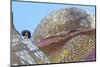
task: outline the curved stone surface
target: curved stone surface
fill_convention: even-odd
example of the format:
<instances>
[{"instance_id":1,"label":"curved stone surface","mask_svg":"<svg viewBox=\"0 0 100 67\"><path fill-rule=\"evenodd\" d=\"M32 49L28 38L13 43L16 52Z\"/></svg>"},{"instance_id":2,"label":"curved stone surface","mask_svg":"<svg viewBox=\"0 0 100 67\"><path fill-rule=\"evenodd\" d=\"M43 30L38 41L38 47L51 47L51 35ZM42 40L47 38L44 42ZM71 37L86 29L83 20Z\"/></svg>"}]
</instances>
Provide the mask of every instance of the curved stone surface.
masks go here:
<instances>
[{"instance_id":1,"label":"curved stone surface","mask_svg":"<svg viewBox=\"0 0 100 67\"><path fill-rule=\"evenodd\" d=\"M63 36L59 35L51 36L40 41L40 43L38 43L38 47L45 53L51 62L52 63L68 62L72 62L87 61L95 61L95 56L93 55L91 59L88 60L88 57L92 55L90 55L93 51L95 55L95 44L96 46L95 39L95 30L89 29L91 30L85 30L78 32L77 31L67 34Z\"/></svg>"},{"instance_id":2,"label":"curved stone surface","mask_svg":"<svg viewBox=\"0 0 100 67\"><path fill-rule=\"evenodd\" d=\"M66 32L70 30L89 28L95 28L95 21L94 17L83 10L73 7L73 8L66 9L68 8L66 8L60 9L56 11L51 12L50 14L43 19L36 29L33 34L33 42L36 43L40 41L40 40L52 35L54 35L63 31L67 31Z\"/></svg>"}]
</instances>

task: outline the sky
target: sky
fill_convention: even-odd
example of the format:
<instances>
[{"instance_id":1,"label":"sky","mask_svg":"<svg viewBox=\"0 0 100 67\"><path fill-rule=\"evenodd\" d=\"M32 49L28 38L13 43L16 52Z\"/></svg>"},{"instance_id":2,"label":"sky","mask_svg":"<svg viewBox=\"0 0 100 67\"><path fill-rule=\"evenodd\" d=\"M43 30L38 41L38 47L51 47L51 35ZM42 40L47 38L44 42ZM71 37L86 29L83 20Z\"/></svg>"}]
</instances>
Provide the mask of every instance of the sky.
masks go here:
<instances>
[{"instance_id":1,"label":"sky","mask_svg":"<svg viewBox=\"0 0 100 67\"><path fill-rule=\"evenodd\" d=\"M21 31L26 30L28 30L32 32L33 33L37 26L45 16L46 16L53 11L63 8L67 8L76 7L82 9L91 14L95 15L95 7L93 6L85 6L73 5L69 5L65 4L67 5L61 4L52 4L48 3L50 4L46 3L41 3L27 2L21 2L13 1L12 4L13 20L13 22L15 27L17 31L21 33Z\"/></svg>"}]
</instances>

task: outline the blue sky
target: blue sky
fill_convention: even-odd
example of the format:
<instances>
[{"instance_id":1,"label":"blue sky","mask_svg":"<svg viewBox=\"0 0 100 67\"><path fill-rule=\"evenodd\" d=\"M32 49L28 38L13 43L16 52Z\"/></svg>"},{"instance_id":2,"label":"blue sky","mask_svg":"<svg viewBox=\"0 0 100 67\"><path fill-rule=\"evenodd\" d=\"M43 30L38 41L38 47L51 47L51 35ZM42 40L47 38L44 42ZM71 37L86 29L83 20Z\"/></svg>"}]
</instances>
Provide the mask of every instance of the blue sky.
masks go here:
<instances>
[{"instance_id":1,"label":"blue sky","mask_svg":"<svg viewBox=\"0 0 100 67\"><path fill-rule=\"evenodd\" d=\"M95 7L93 6L84 6L70 5L55 4L38 3L24 2L19 2L13 1L12 4L13 19L14 24L16 29L17 29L17 31L21 32L22 30L26 30L26 29L32 32L33 33L37 26L45 16L46 16L51 12L59 9L67 7L66 8L76 7L84 10L94 15L95 15Z\"/></svg>"}]
</instances>

